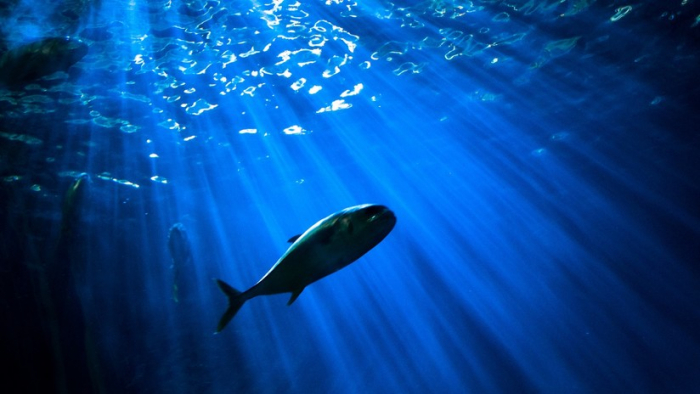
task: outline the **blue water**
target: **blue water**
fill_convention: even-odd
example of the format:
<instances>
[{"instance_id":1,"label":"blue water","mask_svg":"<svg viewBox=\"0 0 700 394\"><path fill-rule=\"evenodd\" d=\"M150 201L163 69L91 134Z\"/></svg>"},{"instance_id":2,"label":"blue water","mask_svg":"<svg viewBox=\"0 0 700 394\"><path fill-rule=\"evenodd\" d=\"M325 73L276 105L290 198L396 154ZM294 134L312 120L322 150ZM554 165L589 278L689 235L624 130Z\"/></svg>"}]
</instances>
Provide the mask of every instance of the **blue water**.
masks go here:
<instances>
[{"instance_id":1,"label":"blue water","mask_svg":"<svg viewBox=\"0 0 700 394\"><path fill-rule=\"evenodd\" d=\"M700 106L700 2L693 0L624 2L585 0L319 1L78 1L4 0L0 2L0 50L17 54L44 37L70 37L87 45L88 53L76 60L59 51L34 63L26 57L0 68L0 226L0 281L5 387L22 387L4 392L61 393L700 393ZM218 277L241 291L253 286L289 247L287 240L335 211L367 202L391 207L399 221L386 239L356 262L308 287L289 308L287 294L250 299L221 334L212 334L228 302L213 280ZM168 248L169 230L178 223L185 236L174 253ZM9 75L26 75L27 81L10 80Z\"/></svg>"}]
</instances>

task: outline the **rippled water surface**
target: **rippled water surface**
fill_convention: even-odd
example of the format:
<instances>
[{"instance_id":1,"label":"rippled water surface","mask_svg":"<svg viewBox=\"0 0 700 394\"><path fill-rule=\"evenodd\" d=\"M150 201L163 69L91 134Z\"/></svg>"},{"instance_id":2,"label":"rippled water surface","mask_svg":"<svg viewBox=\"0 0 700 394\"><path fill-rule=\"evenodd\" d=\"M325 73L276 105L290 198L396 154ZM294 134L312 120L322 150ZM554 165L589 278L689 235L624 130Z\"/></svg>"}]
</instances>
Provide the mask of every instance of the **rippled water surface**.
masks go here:
<instances>
[{"instance_id":1,"label":"rippled water surface","mask_svg":"<svg viewBox=\"0 0 700 394\"><path fill-rule=\"evenodd\" d=\"M700 3L696 0L623 2L587 0L357 1L84 1L0 0L0 287L8 377L27 392L178 393L513 393L692 392L700 387L700 137L700 25ZM212 334L228 302L212 279L218 278L243 291L254 285L289 247L287 240L335 211L367 202L387 205L397 216L397 225L387 238L356 262L312 285L288 308L288 294L250 299L222 333Z\"/></svg>"}]
</instances>

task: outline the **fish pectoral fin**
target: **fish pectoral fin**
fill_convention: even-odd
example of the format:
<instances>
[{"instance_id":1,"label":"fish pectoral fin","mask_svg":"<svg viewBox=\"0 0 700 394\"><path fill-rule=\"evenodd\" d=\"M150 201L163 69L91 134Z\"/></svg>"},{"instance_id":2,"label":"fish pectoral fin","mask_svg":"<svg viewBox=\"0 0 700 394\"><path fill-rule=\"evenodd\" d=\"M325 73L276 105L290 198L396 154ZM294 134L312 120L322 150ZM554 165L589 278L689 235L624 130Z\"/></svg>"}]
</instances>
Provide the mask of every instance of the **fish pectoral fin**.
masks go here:
<instances>
[{"instance_id":1,"label":"fish pectoral fin","mask_svg":"<svg viewBox=\"0 0 700 394\"><path fill-rule=\"evenodd\" d=\"M290 306L298 297L302 292L304 288L299 289L299 290L292 292L292 294L287 304L287 306Z\"/></svg>"},{"instance_id":2,"label":"fish pectoral fin","mask_svg":"<svg viewBox=\"0 0 700 394\"><path fill-rule=\"evenodd\" d=\"M297 239L301 237L301 234L297 234L299 235L292 236L287 242L292 243L294 243Z\"/></svg>"}]
</instances>

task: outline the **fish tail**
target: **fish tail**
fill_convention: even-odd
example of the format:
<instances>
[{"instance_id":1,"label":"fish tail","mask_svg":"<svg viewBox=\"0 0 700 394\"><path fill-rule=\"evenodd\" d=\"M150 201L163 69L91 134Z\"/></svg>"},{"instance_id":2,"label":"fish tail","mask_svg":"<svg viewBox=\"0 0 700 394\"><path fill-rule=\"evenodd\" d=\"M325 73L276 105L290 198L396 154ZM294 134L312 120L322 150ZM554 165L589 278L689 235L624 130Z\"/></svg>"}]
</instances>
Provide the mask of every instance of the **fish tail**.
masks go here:
<instances>
[{"instance_id":1,"label":"fish tail","mask_svg":"<svg viewBox=\"0 0 700 394\"><path fill-rule=\"evenodd\" d=\"M221 332L247 300L247 297L243 296L243 293L235 289L221 280L215 279L219 287L225 294L228 298L229 303L227 309L222 316L217 326L216 333Z\"/></svg>"}]
</instances>

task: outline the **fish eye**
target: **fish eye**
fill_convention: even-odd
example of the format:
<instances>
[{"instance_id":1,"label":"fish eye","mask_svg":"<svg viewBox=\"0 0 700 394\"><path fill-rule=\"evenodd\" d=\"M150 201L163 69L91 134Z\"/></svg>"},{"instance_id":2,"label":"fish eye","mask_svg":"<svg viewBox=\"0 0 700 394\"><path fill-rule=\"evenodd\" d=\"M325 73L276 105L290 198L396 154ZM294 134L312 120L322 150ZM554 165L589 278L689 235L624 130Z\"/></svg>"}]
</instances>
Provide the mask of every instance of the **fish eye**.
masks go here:
<instances>
[{"instance_id":1,"label":"fish eye","mask_svg":"<svg viewBox=\"0 0 700 394\"><path fill-rule=\"evenodd\" d=\"M374 220L377 216L381 215L385 210L386 209L382 206L371 206L366 208L365 214L366 214L369 221L370 221Z\"/></svg>"}]
</instances>

